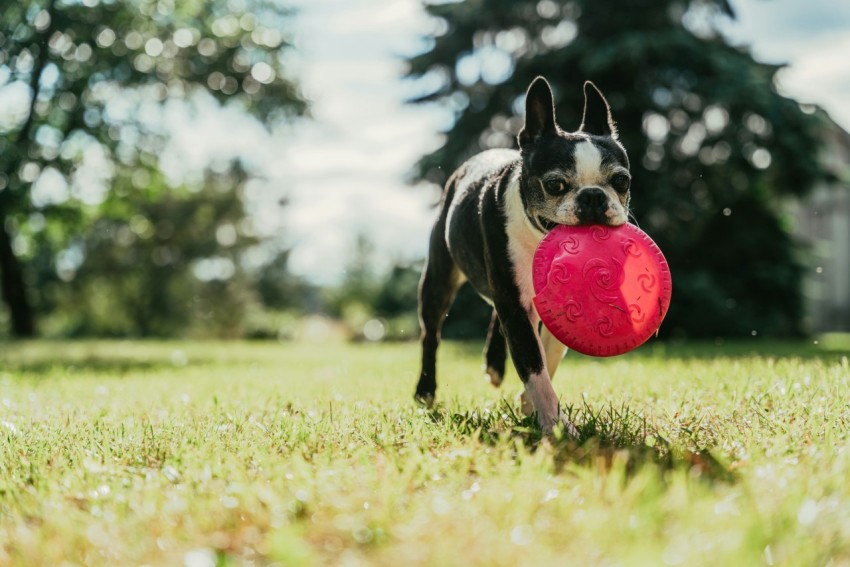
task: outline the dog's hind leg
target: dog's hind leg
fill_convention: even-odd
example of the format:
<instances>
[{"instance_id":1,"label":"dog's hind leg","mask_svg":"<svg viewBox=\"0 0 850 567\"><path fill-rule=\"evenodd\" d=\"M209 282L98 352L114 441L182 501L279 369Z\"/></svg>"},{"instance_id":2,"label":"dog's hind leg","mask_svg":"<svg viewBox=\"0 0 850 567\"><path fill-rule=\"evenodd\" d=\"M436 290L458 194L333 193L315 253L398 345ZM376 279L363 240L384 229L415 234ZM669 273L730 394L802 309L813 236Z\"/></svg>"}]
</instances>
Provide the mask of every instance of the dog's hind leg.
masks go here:
<instances>
[{"instance_id":1,"label":"dog's hind leg","mask_svg":"<svg viewBox=\"0 0 850 567\"><path fill-rule=\"evenodd\" d=\"M434 227L431 237L429 253L419 286L419 314L421 330L422 357L421 370L414 398L420 403L429 407L433 404L436 390L436 355L440 340L440 333L446 314L463 279L449 252L445 240L445 209Z\"/></svg>"},{"instance_id":2,"label":"dog's hind leg","mask_svg":"<svg viewBox=\"0 0 850 567\"><path fill-rule=\"evenodd\" d=\"M485 359L485 372L494 387L499 387L503 380L505 372L507 350L505 338L501 330L501 325L496 311L494 309L486 340L484 353Z\"/></svg>"},{"instance_id":3,"label":"dog's hind leg","mask_svg":"<svg viewBox=\"0 0 850 567\"><path fill-rule=\"evenodd\" d=\"M550 378L553 379L560 362L564 357L567 351L567 347L556 338L544 325L540 334L542 343L546 358L546 365Z\"/></svg>"}]
</instances>

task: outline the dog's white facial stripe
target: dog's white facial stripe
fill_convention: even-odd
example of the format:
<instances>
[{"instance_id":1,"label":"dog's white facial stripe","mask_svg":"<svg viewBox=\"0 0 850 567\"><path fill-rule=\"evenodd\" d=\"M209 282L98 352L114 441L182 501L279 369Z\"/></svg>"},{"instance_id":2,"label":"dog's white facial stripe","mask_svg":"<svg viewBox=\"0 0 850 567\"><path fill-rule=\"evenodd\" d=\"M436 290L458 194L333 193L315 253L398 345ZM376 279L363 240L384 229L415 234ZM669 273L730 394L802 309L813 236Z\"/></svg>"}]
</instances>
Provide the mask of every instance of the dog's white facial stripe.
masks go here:
<instances>
[{"instance_id":1,"label":"dog's white facial stripe","mask_svg":"<svg viewBox=\"0 0 850 567\"><path fill-rule=\"evenodd\" d=\"M591 141L584 141L579 143L575 146L574 153L576 176L575 180L578 187L590 185L597 185L601 177L602 155L598 148Z\"/></svg>"}]
</instances>

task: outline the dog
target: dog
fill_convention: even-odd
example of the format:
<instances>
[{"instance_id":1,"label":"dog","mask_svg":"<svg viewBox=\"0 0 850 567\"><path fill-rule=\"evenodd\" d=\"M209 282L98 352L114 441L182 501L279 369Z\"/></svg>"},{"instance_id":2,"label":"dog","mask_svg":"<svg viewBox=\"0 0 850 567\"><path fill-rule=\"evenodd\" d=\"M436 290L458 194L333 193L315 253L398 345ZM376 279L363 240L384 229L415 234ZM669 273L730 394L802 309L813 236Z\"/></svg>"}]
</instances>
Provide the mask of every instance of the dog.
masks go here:
<instances>
[{"instance_id":1,"label":"dog","mask_svg":"<svg viewBox=\"0 0 850 567\"><path fill-rule=\"evenodd\" d=\"M441 200L440 212L430 237L429 252L419 285L419 315L421 330L421 368L414 399L431 408L436 394L436 358L442 325L458 288L466 281L494 308L484 350L486 374L497 388L503 380L508 350L524 387L522 410L528 415L535 411L542 430L549 435L558 426L571 436L579 436L575 427L562 412L551 379L567 349L543 327L533 303L532 262L537 245L550 230L559 224L620 226L628 221L631 178L627 153L619 140L609 104L600 90L590 80L584 83L583 121L576 132L564 132L556 123L552 90L544 77L537 77L526 90L524 126L517 136L519 150L494 149L481 152L462 164L447 180Z\"/></svg>"}]
</instances>

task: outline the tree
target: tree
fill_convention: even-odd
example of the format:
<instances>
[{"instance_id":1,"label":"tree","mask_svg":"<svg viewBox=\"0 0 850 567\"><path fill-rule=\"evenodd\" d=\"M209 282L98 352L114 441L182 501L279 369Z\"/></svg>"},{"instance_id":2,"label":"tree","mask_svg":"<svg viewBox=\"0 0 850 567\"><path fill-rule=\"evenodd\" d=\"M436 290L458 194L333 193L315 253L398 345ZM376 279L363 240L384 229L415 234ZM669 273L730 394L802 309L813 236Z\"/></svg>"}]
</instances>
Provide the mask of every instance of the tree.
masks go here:
<instances>
[{"instance_id":1,"label":"tree","mask_svg":"<svg viewBox=\"0 0 850 567\"><path fill-rule=\"evenodd\" d=\"M351 312L355 313L353 319L359 319L367 316L371 316L380 287L380 282L374 270L374 262L375 244L363 233L357 235L351 253L350 259L346 266L343 279L338 286L326 290L325 306L329 314L336 317L351 318Z\"/></svg>"},{"instance_id":2,"label":"tree","mask_svg":"<svg viewBox=\"0 0 850 567\"><path fill-rule=\"evenodd\" d=\"M309 282L303 277L292 272L290 266L291 247L277 251L273 258L260 267L253 276L254 284L261 306L265 309L273 311L287 311L299 313L313 313L321 310L322 304L320 289L317 285Z\"/></svg>"},{"instance_id":3,"label":"tree","mask_svg":"<svg viewBox=\"0 0 850 567\"><path fill-rule=\"evenodd\" d=\"M732 6L725 0L469 0L458 3L426 4L436 29L430 49L410 59L408 75L436 87L412 102L443 104L455 111L455 120L440 148L422 158L417 167L418 176L439 182L468 156L488 147L514 147L525 88L536 75L544 75L554 84L559 122L565 129L576 130L581 120L583 80L593 80L607 95L632 162L634 214L640 225L656 240L670 263L674 284L673 302L661 332L700 336L800 333L801 309L801 269L782 219L782 200L802 195L826 175L819 162L823 116L805 112L796 102L777 93L774 79L779 66L755 62L747 50L730 46L717 28L722 18L735 18Z\"/></svg>"},{"instance_id":4,"label":"tree","mask_svg":"<svg viewBox=\"0 0 850 567\"><path fill-rule=\"evenodd\" d=\"M155 173L142 190L132 185L132 180L119 173L114 182L115 196L100 206L101 214L57 256L55 269L49 252L36 258L32 267L41 270L38 310L47 317L52 333L75 336L171 336L200 326L204 335L232 336L238 333L246 303L252 301L251 286L240 262L243 251L256 243L245 216L241 197L240 168L236 167L232 176L212 175L197 186L166 189L161 174ZM162 190L162 197L151 198L148 192Z\"/></svg>"},{"instance_id":5,"label":"tree","mask_svg":"<svg viewBox=\"0 0 850 567\"><path fill-rule=\"evenodd\" d=\"M0 285L14 335L30 336L36 333L32 302L35 285L27 263L35 254L27 244L26 229L32 217L47 225L53 241L49 249L56 254L65 249L69 232L86 227L96 213L97 204L81 195L78 176L92 151L100 157L106 203L116 187L112 182L118 171L154 172L168 132L165 124L150 117L154 110L176 100L190 101L198 93L206 93L222 103L237 105L245 115L267 122L305 111L305 102L283 68L287 43L281 32L290 13L273 0L212 0L208 2L175 2L171 0L23 0L0 5L0 89L20 93L27 102L20 115L8 116L0 108ZM61 188L64 199L33 200L33 187L41 183ZM151 198L163 198L164 193L148 192Z\"/></svg>"}]
</instances>

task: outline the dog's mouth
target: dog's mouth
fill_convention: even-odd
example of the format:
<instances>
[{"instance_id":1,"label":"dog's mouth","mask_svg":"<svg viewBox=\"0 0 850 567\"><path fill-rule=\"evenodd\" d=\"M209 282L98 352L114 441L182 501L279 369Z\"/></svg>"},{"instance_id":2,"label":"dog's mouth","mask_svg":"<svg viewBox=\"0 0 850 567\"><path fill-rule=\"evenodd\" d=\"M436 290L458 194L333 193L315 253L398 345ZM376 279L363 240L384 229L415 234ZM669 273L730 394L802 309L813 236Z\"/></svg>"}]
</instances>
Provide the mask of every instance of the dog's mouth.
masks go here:
<instances>
[{"instance_id":1,"label":"dog's mouth","mask_svg":"<svg viewBox=\"0 0 850 567\"><path fill-rule=\"evenodd\" d=\"M623 222L613 222L609 219L605 219L601 221L596 220L588 221L580 221L574 224L572 223L559 223L548 219L537 214L536 218L538 226L545 232L549 232L559 225L572 226L592 226L594 225L615 227L625 223Z\"/></svg>"},{"instance_id":2,"label":"dog's mouth","mask_svg":"<svg viewBox=\"0 0 850 567\"><path fill-rule=\"evenodd\" d=\"M544 231L548 232L554 229L559 223L550 220L538 215L537 220L539 226L544 229Z\"/></svg>"}]
</instances>

